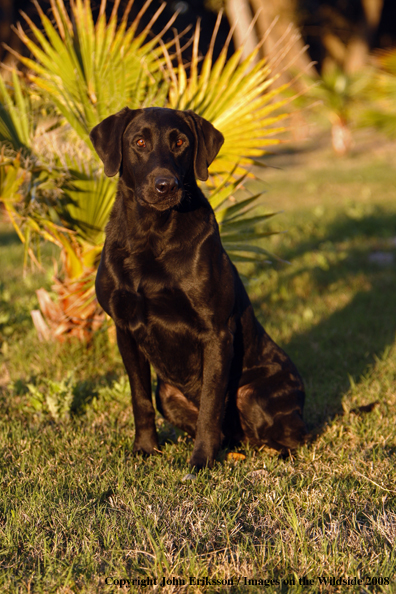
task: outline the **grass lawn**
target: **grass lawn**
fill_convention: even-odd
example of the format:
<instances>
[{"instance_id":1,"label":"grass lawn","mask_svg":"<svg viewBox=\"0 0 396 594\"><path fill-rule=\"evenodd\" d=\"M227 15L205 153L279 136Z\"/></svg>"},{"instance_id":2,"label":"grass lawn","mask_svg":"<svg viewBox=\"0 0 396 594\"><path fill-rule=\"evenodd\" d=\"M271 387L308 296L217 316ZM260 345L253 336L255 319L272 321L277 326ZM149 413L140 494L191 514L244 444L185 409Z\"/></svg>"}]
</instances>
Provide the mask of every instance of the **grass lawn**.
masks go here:
<instances>
[{"instance_id":1,"label":"grass lawn","mask_svg":"<svg viewBox=\"0 0 396 594\"><path fill-rule=\"evenodd\" d=\"M396 221L396 150L386 140L361 132L350 157L338 159L320 138L296 152L289 148L266 160L273 167L261 173L267 189L264 208L284 212L271 220L271 227L289 232L271 237L263 245L291 264L279 263L250 270L249 291L257 314L271 336L285 348L302 372L307 388L306 421L315 439L286 460L268 451L242 450L247 459L233 462L222 452L214 470L201 472L195 482L182 482L193 443L158 417L158 428L163 445L161 454L144 460L131 454L134 433L128 384L116 347L108 345L106 333L99 333L89 348L76 344L45 344L38 342L29 312L38 307L34 289L51 284L51 250L47 247L48 274L22 273L23 249L9 227L2 223L0 230L0 467L0 593L100 593L124 591L201 592L396 592ZM377 402L370 413L355 410Z\"/></svg>"}]
</instances>

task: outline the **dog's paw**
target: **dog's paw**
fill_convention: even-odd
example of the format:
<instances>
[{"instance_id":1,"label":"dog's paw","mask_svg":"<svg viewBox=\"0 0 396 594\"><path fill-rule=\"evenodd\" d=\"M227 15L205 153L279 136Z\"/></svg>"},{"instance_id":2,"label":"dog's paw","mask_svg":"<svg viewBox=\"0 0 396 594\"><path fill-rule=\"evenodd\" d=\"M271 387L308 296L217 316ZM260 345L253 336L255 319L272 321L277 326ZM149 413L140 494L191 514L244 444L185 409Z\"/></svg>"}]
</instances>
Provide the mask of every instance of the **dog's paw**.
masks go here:
<instances>
[{"instance_id":1,"label":"dog's paw","mask_svg":"<svg viewBox=\"0 0 396 594\"><path fill-rule=\"evenodd\" d=\"M136 438L134 444L133 449L133 453L141 454L145 456L154 454L155 453L159 451L159 448L158 443L154 442L147 441L139 439L138 441Z\"/></svg>"},{"instance_id":2,"label":"dog's paw","mask_svg":"<svg viewBox=\"0 0 396 594\"><path fill-rule=\"evenodd\" d=\"M189 465L191 469L196 469L194 470L199 471L206 467L210 468L213 467L215 454L211 454L202 450L195 451L195 448L189 461Z\"/></svg>"}]
</instances>

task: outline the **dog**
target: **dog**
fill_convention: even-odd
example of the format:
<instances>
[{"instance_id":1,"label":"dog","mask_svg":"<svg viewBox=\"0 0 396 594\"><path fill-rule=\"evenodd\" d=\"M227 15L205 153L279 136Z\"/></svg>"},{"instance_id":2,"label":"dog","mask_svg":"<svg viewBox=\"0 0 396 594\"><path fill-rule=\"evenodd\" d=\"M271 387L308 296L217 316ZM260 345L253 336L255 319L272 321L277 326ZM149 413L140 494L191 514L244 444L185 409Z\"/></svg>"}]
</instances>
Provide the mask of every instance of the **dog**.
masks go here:
<instances>
[{"instance_id":1,"label":"dog","mask_svg":"<svg viewBox=\"0 0 396 594\"><path fill-rule=\"evenodd\" d=\"M156 403L158 411L171 423L195 438L189 465L197 470L212 466L222 444L248 442L253 446L266 445L281 452L294 449L306 439L306 430L302 415L305 396L303 382L296 368L284 351L273 342L255 317L252 305L236 269L222 246L217 222L212 208L195 181L208 179L208 168L224 143L224 136L209 122L192 112L153 107L133 110L126 108L106 118L92 129L90 138L108 176L119 174L117 195L106 229L106 238L96 278L96 292L99 303L115 323L118 346L130 381L135 428L134 452L151 454L159 448L151 389L150 365L157 374Z\"/></svg>"}]
</instances>

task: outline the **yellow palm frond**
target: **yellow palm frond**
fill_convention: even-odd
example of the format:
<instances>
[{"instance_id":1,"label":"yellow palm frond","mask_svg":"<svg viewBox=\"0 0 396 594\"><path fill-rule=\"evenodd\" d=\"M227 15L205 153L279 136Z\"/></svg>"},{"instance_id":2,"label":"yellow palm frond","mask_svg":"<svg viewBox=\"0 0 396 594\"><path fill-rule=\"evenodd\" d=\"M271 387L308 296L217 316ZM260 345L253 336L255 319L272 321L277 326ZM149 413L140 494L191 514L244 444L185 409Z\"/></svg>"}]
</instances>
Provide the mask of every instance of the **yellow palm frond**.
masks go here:
<instances>
[{"instance_id":1,"label":"yellow palm frond","mask_svg":"<svg viewBox=\"0 0 396 594\"><path fill-rule=\"evenodd\" d=\"M225 44L216 60L212 56L221 17L219 14L209 48L199 69L200 58L198 51L200 35L200 25L198 21L193 37L191 61L187 69L183 62L182 53L178 50L178 67L174 68L166 47L163 47L169 84L168 107L176 109L191 109L209 121L224 134L225 140L219 154L210 167L211 174L224 176L234 169L236 164L235 175L241 175L243 170L266 152L265 148L281 141L276 136L286 129L280 124L288 115L285 107L292 100L282 93L291 85L287 83L275 89L273 85L281 74L272 75L270 66L266 58L259 58L260 44L243 60L243 47L238 48L231 57L227 59L229 39Z\"/></svg>"}]
</instances>

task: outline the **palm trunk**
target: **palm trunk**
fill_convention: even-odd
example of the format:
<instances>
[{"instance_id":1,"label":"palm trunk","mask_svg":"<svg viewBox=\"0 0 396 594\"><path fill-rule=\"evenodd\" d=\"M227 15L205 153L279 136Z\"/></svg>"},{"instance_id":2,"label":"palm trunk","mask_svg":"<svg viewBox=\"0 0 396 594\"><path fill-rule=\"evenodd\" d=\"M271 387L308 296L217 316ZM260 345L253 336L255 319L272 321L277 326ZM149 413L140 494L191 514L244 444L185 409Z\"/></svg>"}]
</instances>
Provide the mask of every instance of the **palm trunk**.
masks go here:
<instances>
[{"instance_id":1,"label":"palm trunk","mask_svg":"<svg viewBox=\"0 0 396 594\"><path fill-rule=\"evenodd\" d=\"M253 27L251 29L252 17L249 2L248 0L227 0L225 7L225 10L228 21L233 32L234 46L238 48L244 45L243 57L247 57L254 49L258 42L256 33Z\"/></svg>"},{"instance_id":2,"label":"palm trunk","mask_svg":"<svg viewBox=\"0 0 396 594\"><path fill-rule=\"evenodd\" d=\"M314 78L317 77L317 73L308 54L304 49L305 45L303 40L299 35L296 23L296 8L294 0L273 0L270 2L267 0L250 0L254 14L259 13L256 26L259 34L260 39L266 38L263 49L266 56L273 57L281 47L283 49L290 39L290 46L287 53L284 57L277 65L277 71L280 72L290 63L294 70L301 72L303 71ZM283 42L280 41L284 38Z\"/></svg>"}]
</instances>

